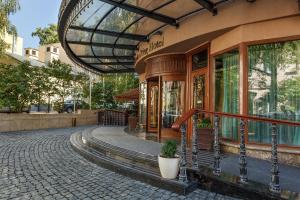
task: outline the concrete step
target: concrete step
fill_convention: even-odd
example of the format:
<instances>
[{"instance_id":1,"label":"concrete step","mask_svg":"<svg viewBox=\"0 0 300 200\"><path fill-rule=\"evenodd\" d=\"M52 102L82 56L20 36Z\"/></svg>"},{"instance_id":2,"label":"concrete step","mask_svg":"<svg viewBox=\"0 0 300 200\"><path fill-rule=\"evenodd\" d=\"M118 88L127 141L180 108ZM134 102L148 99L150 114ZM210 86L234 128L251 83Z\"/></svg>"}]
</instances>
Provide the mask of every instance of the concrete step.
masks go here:
<instances>
[{"instance_id":1,"label":"concrete step","mask_svg":"<svg viewBox=\"0 0 300 200\"><path fill-rule=\"evenodd\" d=\"M86 143L85 139L81 138L84 133L79 132L72 134L70 139L73 149L88 160L100 166L137 180L150 184L154 186L175 192L179 194L183 194L184 195L194 190L198 187L197 183L193 182L188 184L182 183L176 180L169 180L161 178L160 174L154 171L147 168L143 168L140 166L123 161L119 159L114 159L114 157L108 156L104 153L95 149L88 145ZM85 131L86 134L89 131Z\"/></svg>"},{"instance_id":2,"label":"concrete step","mask_svg":"<svg viewBox=\"0 0 300 200\"><path fill-rule=\"evenodd\" d=\"M96 150L106 156L112 159L124 162L130 165L141 167L141 168L146 169L154 173L159 174L158 160L157 156L146 154L144 154L140 152L134 151L116 146L103 141L95 137L91 134L92 130L88 131L86 131L82 132L82 137L85 141L85 144L90 147Z\"/></svg>"}]
</instances>

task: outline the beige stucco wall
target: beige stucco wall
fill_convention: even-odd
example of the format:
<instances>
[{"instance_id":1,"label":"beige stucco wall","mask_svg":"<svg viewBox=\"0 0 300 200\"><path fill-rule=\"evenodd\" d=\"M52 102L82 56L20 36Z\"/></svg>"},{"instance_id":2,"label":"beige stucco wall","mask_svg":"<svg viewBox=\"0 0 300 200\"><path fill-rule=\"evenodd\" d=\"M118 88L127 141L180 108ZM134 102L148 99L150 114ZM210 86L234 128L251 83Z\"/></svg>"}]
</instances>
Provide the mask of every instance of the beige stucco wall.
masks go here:
<instances>
[{"instance_id":1,"label":"beige stucco wall","mask_svg":"<svg viewBox=\"0 0 300 200\"><path fill-rule=\"evenodd\" d=\"M279 163L291 165L299 167L300 165L300 151L297 149L293 149L278 147L278 159ZM260 159L271 161L271 146L264 146L251 144L247 144L246 147L247 156ZM222 151L236 154L239 154L240 148L241 147L237 144L233 144L229 142L226 142L222 141L221 144L221 149Z\"/></svg>"},{"instance_id":2,"label":"beige stucco wall","mask_svg":"<svg viewBox=\"0 0 300 200\"><path fill-rule=\"evenodd\" d=\"M10 47L6 49L7 54L8 53L15 54L22 56L23 54L23 38L19 37L14 37L14 36L7 33L5 33L4 36L4 41L8 44L9 44Z\"/></svg>"},{"instance_id":3,"label":"beige stucco wall","mask_svg":"<svg viewBox=\"0 0 300 200\"><path fill-rule=\"evenodd\" d=\"M40 129L57 128L61 128L72 127L72 118L76 118L76 126L89 125L96 125L98 121L97 111L86 111L79 114L0 114L0 132L9 132L14 131L33 130Z\"/></svg>"},{"instance_id":4,"label":"beige stucco wall","mask_svg":"<svg viewBox=\"0 0 300 200\"><path fill-rule=\"evenodd\" d=\"M139 73L143 73L144 59L151 56L162 53L174 53L174 51L184 53L206 41L211 41L225 32L236 28L242 25L249 25L259 22L274 20L274 22L269 23L267 27L256 26L251 29L249 27L245 26L248 31L239 29L235 30L237 36L236 40L255 39L255 36L258 32L265 36L261 38L274 37L281 35L290 35L299 31L300 27L296 17L291 20L275 21L276 19L299 16L298 2L294 0L260 0L253 3L248 3L247 1L237 0L218 6L218 15L214 16L209 12L205 11L189 17L180 23L179 28L168 26L162 30L163 41L164 45L148 54L138 58L136 64L136 68ZM149 43L141 43L138 49L142 50L147 47L152 40L157 40L157 35L156 37L151 38ZM222 41L225 43L214 49L216 50L232 44L226 44L227 41ZM297 30L292 30L293 28Z\"/></svg>"},{"instance_id":5,"label":"beige stucco wall","mask_svg":"<svg viewBox=\"0 0 300 200\"><path fill-rule=\"evenodd\" d=\"M236 45L242 42L250 42L264 40L268 40L280 38L292 37L296 36L300 36L300 26L299 22L300 20L300 16L293 16L291 17L284 18L273 20L267 21L244 25L238 27L222 35L211 41L211 53L213 54Z\"/></svg>"}]
</instances>

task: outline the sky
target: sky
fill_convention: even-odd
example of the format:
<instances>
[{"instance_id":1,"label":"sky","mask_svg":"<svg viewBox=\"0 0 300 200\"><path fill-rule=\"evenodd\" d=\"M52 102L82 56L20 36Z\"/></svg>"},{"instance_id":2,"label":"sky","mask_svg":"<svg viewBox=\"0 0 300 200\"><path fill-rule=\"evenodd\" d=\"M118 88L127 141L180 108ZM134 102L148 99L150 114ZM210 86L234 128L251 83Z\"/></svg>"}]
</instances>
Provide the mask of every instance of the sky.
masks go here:
<instances>
[{"instance_id":1,"label":"sky","mask_svg":"<svg viewBox=\"0 0 300 200\"><path fill-rule=\"evenodd\" d=\"M10 16L11 23L17 27L18 35L24 39L23 48L30 47L35 48L39 46L39 41L37 37L32 38L31 33L34 32L37 27L45 27L49 24L57 23L58 17L58 11L60 6L61 0L19 0L20 5L21 9L16 14Z\"/></svg>"}]
</instances>

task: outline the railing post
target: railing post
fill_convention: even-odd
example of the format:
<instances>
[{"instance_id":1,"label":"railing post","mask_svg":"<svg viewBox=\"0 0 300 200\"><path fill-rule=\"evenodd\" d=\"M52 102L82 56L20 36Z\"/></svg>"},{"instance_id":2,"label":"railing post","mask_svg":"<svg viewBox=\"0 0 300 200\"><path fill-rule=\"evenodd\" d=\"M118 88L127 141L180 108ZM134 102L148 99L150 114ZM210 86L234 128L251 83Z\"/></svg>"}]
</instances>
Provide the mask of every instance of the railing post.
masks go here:
<instances>
[{"instance_id":1,"label":"railing post","mask_svg":"<svg viewBox=\"0 0 300 200\"><path fill-rule=\"evenodd\" d=\"M194 114L193 119L193 124L192 141L192 165L193 169L198 169L199 167L198 161L199 163L198 154L198 139L199 141L197 130L198 114L196 114L198 113Z\"/></svg>"},{"instance_id":2,"label":"railing post","mask_svg":"<svg viewBox=\"0 0 300 200\"><path fill-rule=\"evenodd\" d=\"M245 121L246 120L242 119L240 121L240 154L239 158L240 172L240 182L245 183L248 181L247 174L247 166L246 155L245 138Z\"/></svg>"},{"instance_id":3,"label":"railing post","mask_svg":"<svg viewBox=\"0 0 300 200\"><path fill-rule=\"evenodd\" d=\"M214 167L213 171L214 175L215 175L219 176L221 172L220 161L220 152L219 135L219 116L215 115L214 120Z\"/></svg>"},{"instance_id":4,"label":"railing post","mask_svg":"<svg viewBox=\"0 0 300 200\"><path fill-rule=\"evenodd\" d=\"M181 134L181 154L180 165L179 180L180 182L184 182L184 183L188 182L186 168L187 168L186 149L186 123L182 124L180 128Z\"/></svg>"},{"instance_id":5,"label":"railing post","mask_svg":"<svg viewBox=\"0 0 300 200\"><path fill-rule=\"evenodd\" d=\"M279 179L279 170L278 163L277 146L277 125L273 123L271 128L272 136L272 147L271 154L272 152L271 158L272 162L271 175L271 179L269 187L270 191L277 193L279 193L281 189L280 190Z\"/></svg>"}]
</instances>

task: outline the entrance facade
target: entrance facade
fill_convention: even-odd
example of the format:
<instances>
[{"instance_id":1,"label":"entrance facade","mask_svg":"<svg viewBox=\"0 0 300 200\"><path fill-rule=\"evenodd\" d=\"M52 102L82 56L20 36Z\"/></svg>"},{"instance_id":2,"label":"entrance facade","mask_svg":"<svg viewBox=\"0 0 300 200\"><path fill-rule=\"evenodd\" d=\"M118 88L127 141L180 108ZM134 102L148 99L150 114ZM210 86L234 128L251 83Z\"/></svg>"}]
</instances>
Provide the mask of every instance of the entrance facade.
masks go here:
<instances>
[{"instance_id":1,"label":"entrance facade","mask_svg":"<svg viewBox=\"0 0 300 200\"><path fill-rule=\"evenodd\" d=\"M117 5L111 5L112 1L96 1L100 4L89 7L90 1L80 4L62 4L59 22L59 34L62 44L73 61L101 73L136 72L140 78L140 96L139 123L148 133L157 133L158 140L166 138L179 138L180 134L170 129L173 123L194 108L202 109L208 112L236 115L250 116L269 119L268 123L249 121L245 124L245 140L247 148L251 149L247 154L258 157L265 158L265 148L269 151L272 138L269 131L273 120L284 120L296 126L279 125L278 142L280 158L289 163L300 163L300 128L294 124L300 122L300 99L299 95L300 59L300 13L298 1L275 0L270 5L270 0L248 1L209 0L205 7L198 1L141 1L132 2L124 1ZM219 131L223 151L238 153L238 144L241 137L239 130L239 121L233 118L221 117ZM190 118L187 122L187 134L190 141L192 132L192 122ZM100 12L95 12L94 7L99 7ZM87 14L79 15L75 13L80 11ZM108 13L103 16L98 16L102 13ZM72 11L74 6L80 7Z\"/></svg>"}]
</instances>

